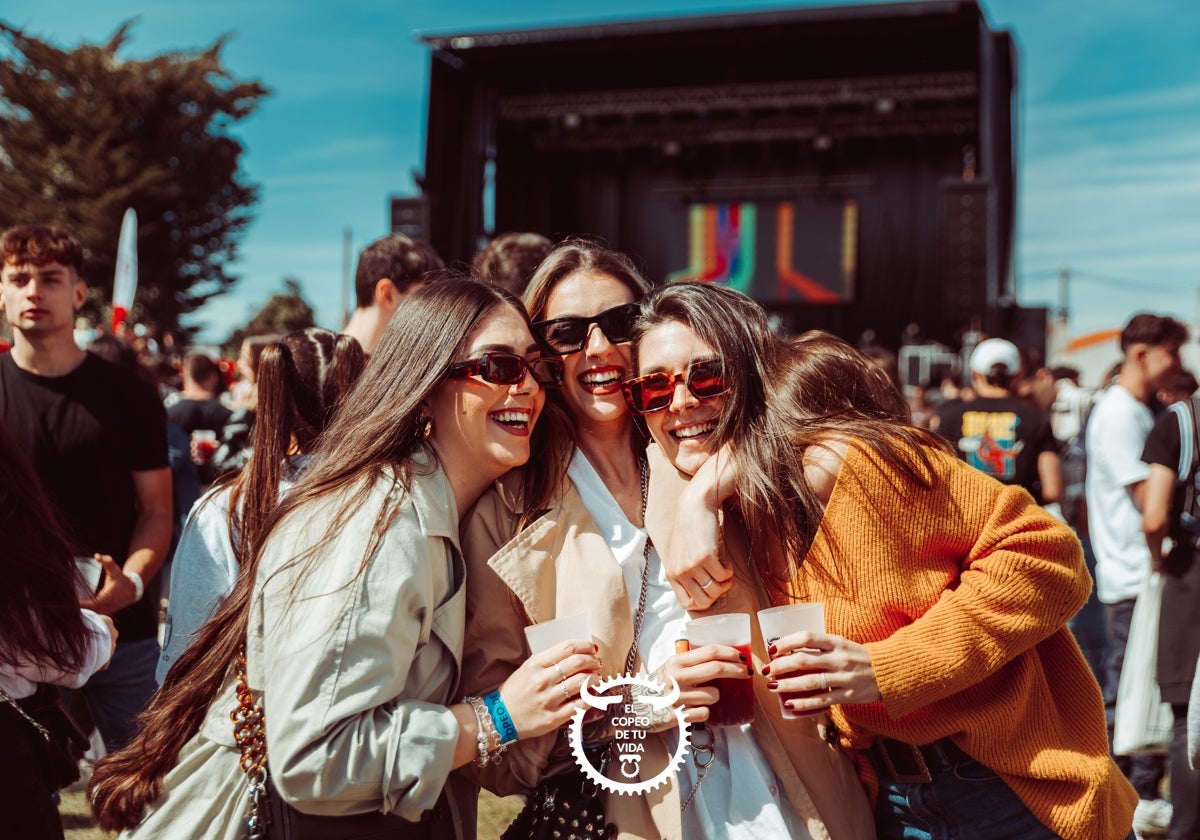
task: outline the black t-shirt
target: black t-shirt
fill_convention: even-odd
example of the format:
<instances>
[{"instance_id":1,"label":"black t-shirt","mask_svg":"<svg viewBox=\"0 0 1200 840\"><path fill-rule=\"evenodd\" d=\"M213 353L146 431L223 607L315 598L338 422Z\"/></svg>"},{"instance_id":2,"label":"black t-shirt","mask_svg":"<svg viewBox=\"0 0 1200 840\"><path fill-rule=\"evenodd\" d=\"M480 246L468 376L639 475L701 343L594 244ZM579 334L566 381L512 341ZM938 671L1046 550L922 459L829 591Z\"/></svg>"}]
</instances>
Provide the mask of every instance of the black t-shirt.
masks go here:
<instances>
[{"instance_id":1,"label":"black t-shirt","mask_svg":"<svg viewBox=\"0 0 1200 840\"><path fill-rule=\"evenodd\" d=\"M980 397L970 402L956 400L944 404L939 414L939 433L956 446L961 458L972 466L1006 484L1024 486L1040 503L1041 489L1037 469L1038 456L1043 452L1057 452L1057 445L1051 430L1049 413L1040 411L1017 397Z\"/></svg>"},{"instance_id":2,"label":"black t-shirt","mask_svg":"<svg viewBox=\"0 0 1200 840\"><path fill-rule=\"evenodd\" d=\"M232 413L229 409L222 405L218 399L196 400L180 398L169 406L166 410L168 420L182 429L188 435L197 430L211 430L219 435Z\"/></svg>"},{"instance_id":3,"label":"black t-shirt","mask_svg":"<svg viewBox=\"0 0 1200 840\"><path fill-rule=\"evenodd\" d=\"M10 353L0 354L0 418L32 463L45 491L62 516L62 524L80 554L102 553L111 555L120 564L127 557L137 514L137 502L132 473L168 467L165 414L154 388L131 372L89 353L79 367L62 377L41 377L18 368ZM146 598L114 616L123 642L152 637L157 633L155 610Z\"/></svg>"},{"instance_id":4,"label":"black t-shirt","mask_svg":"<svg viewBox=\"0 0 1200 840\"><path fill-rule=\"evenodd\" d=\"M1185 483L1191 476L1194 439L1190 431L1191 417L1186 404L1177 403L1156 419L1155 424L1145 443L1141 459L1148 464L1160 464L1175 473L1177 480L1171 503L1169 522L1169 534L1176 543L1192 540L1192 535L1183 533L1179 518L1184 506L1186 487ZM1184 423L1189 429L1186 451L1182 444L1180 424L1180 412L1184 417Z\"/></svg>"}]
</instances>

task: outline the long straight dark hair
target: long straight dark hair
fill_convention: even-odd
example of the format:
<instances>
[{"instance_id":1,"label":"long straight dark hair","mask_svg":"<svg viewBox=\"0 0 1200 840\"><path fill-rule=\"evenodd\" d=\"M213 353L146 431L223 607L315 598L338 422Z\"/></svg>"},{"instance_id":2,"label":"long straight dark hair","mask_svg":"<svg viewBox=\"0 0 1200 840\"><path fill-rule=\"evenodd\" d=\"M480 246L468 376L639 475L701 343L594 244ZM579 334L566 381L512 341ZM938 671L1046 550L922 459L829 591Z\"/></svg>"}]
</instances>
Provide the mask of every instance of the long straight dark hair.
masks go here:
<instances>
[{"instance_id":1,"label":"long straight dark hair","mask_svg":"<svg viewBox=\"0 0 1200 840\"><path fill-rule=\"evenodd\" d=\"M160 797L163 777L177 762L180 749L198 730L226 678L231 662L244 645L257 567L276 527L291 515L301 516L309 505L336 494L344 495L326 526L327 541L335 537L362 500L348 489L368 485L393 470L396 481L406 489L423 461L435 462L436 456L422 435L425 420L421 404L443 384L448 370L485 319L500 307L510 306L524 317L524 310L510 294L495 287L465 279L446 279L426 285L406 297L393 315L379 346L359 379L341 403L320 442L313 464L265 521L262 538L247 557L232 593L173 667L147 710L139 716L139 731L129 745L98 763L88 788L97 822L107 830L129 829L140 823L145 807ZM393 494L394 501L378 513L363 561L364 566L397 513L404 494ZM323 544L294 547L291 563L314 563ZM415 458L423 450L428 458Z\"/></svg>"},{"instance_id":2,"label":"long straight dark hair","mask_svg":"<svg viewBox=\"0 0 1200 840\"><path fill-rule=\"evenodd\" d=\"M89 640L88 631L82 618L75 586L77 574L71 546L61 528L55 512L26 456L21 452L5 427L0 423L0 533L4 533L4 546L0 553L0 664L12 667L41 664L73 671L83 664Z\"/></svg>"},{"instance_id":3,"label":"long straight dark hair","mask_svg":"<svg viewBox=\"0 0 1200 840\"><path fill-rule=\"evenodd\" d=\"M230 480L229 528L231 544L239 566L261 540L268 520L278 504L279 486L286 457L294 450L299 455L312 451L335 410L363 370L365 358L357 339L315 327L295 331L263 349L257 369L258 398L250 457L243 469Z\"/></svg>"}]
</instances>

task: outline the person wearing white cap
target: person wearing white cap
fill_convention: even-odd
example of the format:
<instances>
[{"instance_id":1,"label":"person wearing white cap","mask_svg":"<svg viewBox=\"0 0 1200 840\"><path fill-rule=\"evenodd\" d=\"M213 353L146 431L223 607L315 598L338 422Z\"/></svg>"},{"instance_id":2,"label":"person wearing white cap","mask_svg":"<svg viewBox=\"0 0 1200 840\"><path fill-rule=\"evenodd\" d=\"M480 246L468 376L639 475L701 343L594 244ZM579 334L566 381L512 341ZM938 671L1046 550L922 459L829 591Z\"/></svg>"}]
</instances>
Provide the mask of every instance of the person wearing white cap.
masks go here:
<instances>
[{"instance_id":1,"label":"person wearing white cap","mask_svg":"<svg viewBox=\"0 0 1200 840\"><path fill-rule=\"evenodd\" d=\"M1005 484L1024 486L1041 505L1057 502L1061 496L1063 482L1056 442L1051 430L1048 414L1014 395L1012 386L1021 369L1020 352L1012 342L998 338L989 338L975 348L970 361L972 385L978 397L969 403L957 400L944 404L939 414L938 431L956 446L963 460Z\"/></svg>"}]
</instances>

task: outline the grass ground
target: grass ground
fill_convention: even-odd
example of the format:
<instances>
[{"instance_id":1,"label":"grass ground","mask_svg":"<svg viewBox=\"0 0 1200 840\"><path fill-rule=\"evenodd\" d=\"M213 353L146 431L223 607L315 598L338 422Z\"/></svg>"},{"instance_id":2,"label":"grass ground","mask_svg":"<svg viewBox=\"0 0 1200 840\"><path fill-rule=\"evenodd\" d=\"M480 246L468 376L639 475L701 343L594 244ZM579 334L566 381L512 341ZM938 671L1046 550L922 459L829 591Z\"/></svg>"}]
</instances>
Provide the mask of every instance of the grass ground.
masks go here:
<instances>
[{"instance_id":1,"label":"grass ground","mask_svg":"<svg viewBox=\"0 0 1200 840\"><path fill-rule=\"evenodd\" d=\"M84 785L82 781L63 792L60 810L67 840L110 840L116 836L95 827L83 790ZM479 800L478 840L496 840L521 808L521 801L516 797L498 798L484 791ZM187 839L181 835L181 840Z\"/></svg>"}]
</instances>

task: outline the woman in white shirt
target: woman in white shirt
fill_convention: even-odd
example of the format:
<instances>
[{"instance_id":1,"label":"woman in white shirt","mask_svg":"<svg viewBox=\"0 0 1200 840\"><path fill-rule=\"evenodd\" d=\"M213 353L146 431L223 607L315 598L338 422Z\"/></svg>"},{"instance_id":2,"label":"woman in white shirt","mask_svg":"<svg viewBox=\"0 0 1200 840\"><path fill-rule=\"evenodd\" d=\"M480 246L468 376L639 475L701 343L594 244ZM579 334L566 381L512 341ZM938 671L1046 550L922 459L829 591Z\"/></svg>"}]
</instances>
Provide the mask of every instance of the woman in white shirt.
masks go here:
<instances>
[{"instance_id":1,"label":"woman in white shirt","mask_svg":"<svg viewBox=\"0 0 1200 840\"><path fill-rule=\"evenodd\" d=\"M64 837L50 782L42 736L25 717L35 706L55 701L53 686L79 688L110 660L117 635L110 617L79 608L76 584L77 573L72 554L31 466L0 424L0 532L5 536L0 554L0 810L6 834L31 840Z\"/></svg>"},{"instance_id":2,"label":"woman in white shirt","mask_svg":"<svg viewBox=\"0 0 1200 840\"><path fill-rule=\"evenodd\" d=\"M676 655L675 641L686 637L687 613L679 604L663 572L659 552L669 534L672 511L646 511L649 483L675 479L673 467L649 453L620 390L632 370L629 340L639 301L650 288L626 256L585 241L569 240L556 247L536 271L524 295L536 336L564 361L564 385L551 396L548 410L559 409L569 418L570 444L564 451L541 449L530 463L557 461L561 482L549 505L529 490L527 476L510 475L482 497L463 535L468 567L468 634L464 659L464 687L470 692L498 684L527 654L521 626L586 611L607 674L651 673L661 686L676 679L688 722L702 723L719 694L710 684L714 679L751 679L752 668L733 646L711 645ZM694 733L693 748L711 737L716 755L695 750L664 786L633 796L609 794L606 819L616 825L621 838L735 839L826 836L819 801L799 782L788 790L758 743L754 723ZM515 793L574 765L566 740L553 733L525 743L500 766L473 772L483 785L499 793ZM676 748L677 726L668 726L646 738L641 780L652 778ZM702 782L699 767L712 755Z\"/></svg>"}]
</instances>

